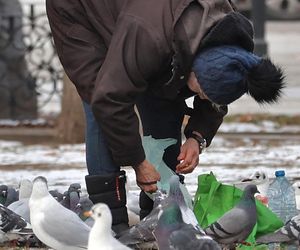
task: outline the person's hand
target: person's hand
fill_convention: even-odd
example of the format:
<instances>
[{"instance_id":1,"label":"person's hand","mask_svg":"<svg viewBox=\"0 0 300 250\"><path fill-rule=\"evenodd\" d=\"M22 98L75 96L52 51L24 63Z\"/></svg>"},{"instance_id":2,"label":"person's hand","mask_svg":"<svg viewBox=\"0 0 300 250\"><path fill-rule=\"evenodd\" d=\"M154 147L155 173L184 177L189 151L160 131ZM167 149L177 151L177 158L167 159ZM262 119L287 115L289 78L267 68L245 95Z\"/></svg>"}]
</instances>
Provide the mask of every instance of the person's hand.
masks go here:
<instances>
[{"instance_id":1,"label":"person's hand","mask_svg":"<svg viewBox=\"0 0 300 250\"><path fill-rule=\"evenodd\" d=\"M160 180L160 175L152 164L146 160L143 161L143 162L136 166L134 168L136 176L136 181L138 186L145 192L153 193L153 192L157 191L157 187L156 183Z\"/></svg>"},{"instance_id":2,"label":"person's hand","mask_svg":"<svg viewBox=\"0 0 300 250\"><path fill-rule=\"evenodd\" d=\"M180 153L176 160L180 161L180 162L176 167L176 172L181 174L185 174L190 173L195 169L199 162L199 145L197 141L193 138L188 138L183 145L182 145L180 149Z\"/></svg>"}]
</instances>

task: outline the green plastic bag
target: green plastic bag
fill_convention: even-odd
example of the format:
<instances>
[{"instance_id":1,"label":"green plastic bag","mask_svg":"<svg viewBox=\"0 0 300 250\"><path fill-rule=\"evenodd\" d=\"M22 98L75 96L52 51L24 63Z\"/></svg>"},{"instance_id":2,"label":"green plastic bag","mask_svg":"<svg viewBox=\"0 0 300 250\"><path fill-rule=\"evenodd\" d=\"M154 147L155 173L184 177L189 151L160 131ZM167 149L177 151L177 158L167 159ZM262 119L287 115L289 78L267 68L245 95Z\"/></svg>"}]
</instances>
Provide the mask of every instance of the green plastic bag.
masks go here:
<instances>
[{"instance_id":1,"label":"green plastic bag","mask_svg":"<svg viewBox=\"0 0 300 250\"><path fill-rule=\"evenodd\" d=\"M194 201L194 212L199 223L204 228L205 228L214 222L226 212L236 205L244 192L234 186L223 184L217 181L213 173L198 176L198 189L197 189ZM256 204L258 217L256 225L252 232L247 239L246 242L251 243L251 246L240 246L239 249L264 249L263 246L254 247L256 238L262 235L273 232L283 226L283 222L269 209L259 201L257 199Z\"/></svg>"}]
</instances>

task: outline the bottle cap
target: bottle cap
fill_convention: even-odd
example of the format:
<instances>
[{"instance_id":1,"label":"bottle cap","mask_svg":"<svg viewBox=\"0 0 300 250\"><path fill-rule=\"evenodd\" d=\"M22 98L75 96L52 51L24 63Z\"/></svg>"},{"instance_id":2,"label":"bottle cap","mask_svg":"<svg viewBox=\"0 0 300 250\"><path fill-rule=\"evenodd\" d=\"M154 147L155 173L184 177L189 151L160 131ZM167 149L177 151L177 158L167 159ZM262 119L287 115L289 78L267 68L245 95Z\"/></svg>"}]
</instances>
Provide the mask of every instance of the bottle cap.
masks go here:
<instances>
[{"instance_id":1,"label":"bottle cap","mask_svg":"<svg viewBox=\"0 0 300 250\"><path fill-rule=\"evenodd\" d=\"M280 177L285 176L285 171L283 170L277 170L276 172L275 170L275 175L276 177Z\"/></svg>"}]
</instances>

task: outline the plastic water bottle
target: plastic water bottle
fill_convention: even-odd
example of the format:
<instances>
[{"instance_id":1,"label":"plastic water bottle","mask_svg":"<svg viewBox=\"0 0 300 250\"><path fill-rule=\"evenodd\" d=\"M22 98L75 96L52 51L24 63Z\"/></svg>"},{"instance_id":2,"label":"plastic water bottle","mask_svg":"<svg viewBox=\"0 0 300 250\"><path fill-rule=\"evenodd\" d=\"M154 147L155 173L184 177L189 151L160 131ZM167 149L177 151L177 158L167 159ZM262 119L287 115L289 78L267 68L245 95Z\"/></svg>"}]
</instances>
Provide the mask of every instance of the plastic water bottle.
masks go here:
<instances>
[{"instance_id":1,"label":"plastic water bottle","mask_svg":"<svg viewBox=\"0 0 300 250\"><path fill-rule=\"evenodd\" d=\"M284 223L286 222L294 216L297 215L296 203L295 196L295 192L293 187L286 177L284 170L279 170L275 172L276 179L270 184L267 194L269 201L269 208L280 218L281 218ZM290 245L287 249L298 249ZM270 249L274 249L274 244L270 244Z\"/></svg>"},{"instance_id":2,"label":"plastic water bottle","mask_svg":"<svg viewBox=\"0 0 300 250\"><path fill-rule=\"evenodd\" d=\"M269 201L269 207L278 217L282 219L284 223L286 222L293 217L297 215L295 195L295 193L294 189L291 184L285 176L285 171L283 170L279 170L275 172L276 179L270 184L267 194Z\"/></svg>"}]
</instances>

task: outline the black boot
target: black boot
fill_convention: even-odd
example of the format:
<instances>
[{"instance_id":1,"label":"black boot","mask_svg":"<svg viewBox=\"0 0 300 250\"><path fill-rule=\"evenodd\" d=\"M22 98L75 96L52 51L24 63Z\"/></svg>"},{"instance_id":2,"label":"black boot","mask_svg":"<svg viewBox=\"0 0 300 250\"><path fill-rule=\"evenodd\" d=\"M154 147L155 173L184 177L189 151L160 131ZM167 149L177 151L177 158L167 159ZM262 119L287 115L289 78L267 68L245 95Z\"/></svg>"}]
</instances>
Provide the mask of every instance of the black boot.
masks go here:
<instances>
[{"instance_id":1,"label":"black boot","mask_svg":"<svg viewBox=\"0 0 300 250\"><path fill-rule=\"evenodd\" d=\"M140 213L140 220L141 220L147 216L148 215L149 215L153 208L153 202L151 198L149 198L147 194L143 191L142 192L141 190L139 199Z\"/></svg>"},{"instance_id":2,"label":"black boot","mask_svg":"<svg viewBox=\"0 0 300 250\"><path fill-rule=\"evenodd\" d=\"M89 175L85 177L86 182L87 190L89 197L94 204L99 203L104 203L108 205L111 211L112 215L112 230L118 235L124 230L128 229L128 216L126 204L126 193L125 186L126 178L125 171L120 171L120 172L104 175Z\"/></svg>"}]
</instances>

